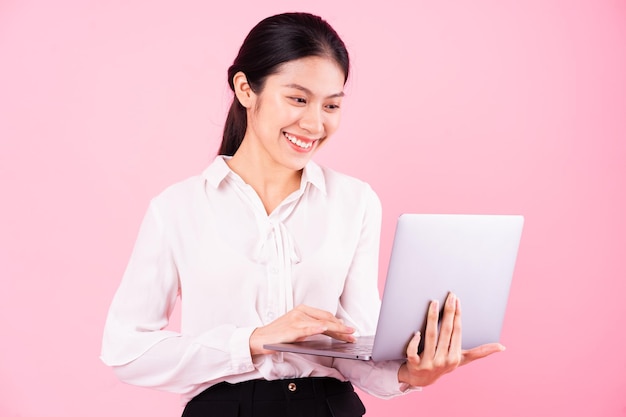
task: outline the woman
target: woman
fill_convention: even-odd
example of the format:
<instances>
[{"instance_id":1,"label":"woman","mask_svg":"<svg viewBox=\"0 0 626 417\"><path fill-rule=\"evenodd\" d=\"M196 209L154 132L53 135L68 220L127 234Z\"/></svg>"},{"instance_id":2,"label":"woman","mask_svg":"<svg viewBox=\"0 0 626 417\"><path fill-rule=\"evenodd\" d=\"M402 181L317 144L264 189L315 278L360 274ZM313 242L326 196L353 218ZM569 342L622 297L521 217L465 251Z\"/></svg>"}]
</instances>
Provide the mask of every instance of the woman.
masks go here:
<instances>
[{"instance_id":1,"label":"woman","mask_svg":"<svg viewBox=\"0 0 626 417\"><path fill-rule=\"evenodd\" d=\"M220 154L202 174L172 186L151 201L126 272L110 308L103 339L102 360L114 369L119 378L129 383L181 393L186 404L183 416L361 416L366 411L352 388L352 383L373 395L389 398L428 385L460 365L503 349L498 343L462 352L460 304L453 294L447 298L439 334L435 301L430 309L423 354L417 356L418 333L407 347L407 360L376 363L272 352L262 348L267 343L296 341L321 334L349 342L358 334L374 334L379 306L377 280L381 207L377 196L366 183L314 164L311 158L338 128L344 87L349 71L348 51L336 32L320 17L302 13L288 13L267 18L251 29L227 75L234 98L225 126ZM164 329L179 294L182 302L181 333Z\"/></svg>"}]
</instances>

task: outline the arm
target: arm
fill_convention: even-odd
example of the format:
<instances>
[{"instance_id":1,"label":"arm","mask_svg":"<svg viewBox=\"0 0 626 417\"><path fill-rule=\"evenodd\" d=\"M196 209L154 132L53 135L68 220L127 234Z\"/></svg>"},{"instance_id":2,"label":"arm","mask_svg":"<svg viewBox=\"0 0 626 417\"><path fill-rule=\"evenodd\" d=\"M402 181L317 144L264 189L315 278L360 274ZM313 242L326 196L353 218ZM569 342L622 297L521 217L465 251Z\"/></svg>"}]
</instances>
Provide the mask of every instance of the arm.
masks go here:
<instances>
[{"instance_id":1,"label":"arm","mask_svg":"<svg viewBox=\"0 0 626 417\"><path fill-rule=\"evenodd\" d=\"M340 302L340 310L337 315L348 323L354 324L362 335L375 333L380 307L380 298L378 290L378 267L380 234L382 218L382 210L380 201L374 191L368 187L364 194L361 233L359 241L346 281ZM345 359L334 359L334 366L348 379L358 387L369 394L383 398L390 398L404 393L410 388L398 381L398 372L402 361L390 361L375 363L371 361L364 362Z\"/></svg>"},{"instance_id":2,"label":"arm","mask_svg":"<svg viewBox=\"0 0 626 417\"><path fill-rule=\"evenodd\" d=\"M438 305L434 301L429 311L425 337L425 348L421 355L416 354L421 335L417 333L407 346L407 361L367 362L358 362L345 359L335 359L335 366L345 376L361 389L375 396L388 398L432 384L445 374L453 371L458 367L479 359L504 350L503 346L497 343L488 344L468 350L461 350L461 308L459 300L451 293L446 302L440 332L437 332L438 324ZM377 276L381 210L378 199L372 190L363 219L362 235L349 274L341 301L342 311L337 315L354 324L365 334L374 334L379 309L378 281Z\"/></svg>"},{"instance_id":3,"label":"arm","mask_svg":"<svg viewBox=\"0 0 626 417\"><path fill-rule=\"evenodd\" d=\"M179 291L178 272L165 235L162 221L155 206L151 204L142 224L131 258L109 310L104 332L101 358L104 363L112 367L119 378L128 383L181 393L191 392L197 385L214 380L218 382L227 376L246 373L254 370L249 347L249 338L254 328L238 328L232 325L223 325L201 334L192 336L165 330Z\"/></svg>"},{"instance_id":4,"label":"arm","mask_svg":"<svg viewBox=\"0 0 626 417\"><path fill-rule=\"evenodd\" d=\"M425 349L421 355L416 354L421 335L417 333L407 346L407 361L391 361L376 363L335 359L335 366L349 379L363 390L373 395L387 398L434 383L444 374L451 372L460 366L503 350L503 346L497 343L489 344L468 350L461 350L461 312L460 301L451 293L446 302L440 330L438 333L438 307L435 301L430 307L425 335ZM357 327L366 329L366 333L372 334L377 318L370 313L379 311L376 274L378 265L372 262L378 259L378 244L380 228L380 206L377 199L370 198L364 218L361 240L352 265L341 302L345 315L355 318L349 320L353 323L358 323Z\"/></svg>"}]
</instances>

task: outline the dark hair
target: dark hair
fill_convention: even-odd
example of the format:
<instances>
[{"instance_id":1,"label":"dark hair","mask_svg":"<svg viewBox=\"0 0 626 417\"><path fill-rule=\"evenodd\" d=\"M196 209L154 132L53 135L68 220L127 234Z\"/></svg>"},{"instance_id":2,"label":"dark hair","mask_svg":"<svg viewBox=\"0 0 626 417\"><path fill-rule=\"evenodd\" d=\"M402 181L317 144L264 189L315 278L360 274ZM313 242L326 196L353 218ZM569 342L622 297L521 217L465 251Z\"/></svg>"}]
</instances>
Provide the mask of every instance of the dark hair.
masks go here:
<instances>
[{"instance_id":1,"label":"dark hair","mask_svg":"<svg viewBox=\"0 0 626 417\"><path fill-rule=\"evenodd\" d=\"M234 92L233 77L239 71L244 73L251 88L257 94L262 91L266 78L279 70L280 65L290 61L311 56L328 57L335 60L342 69L347 80L349 72L349 57L345 45L336 32L326 21L319 17L308 13L285 13L266 18L257 24L246 37L232 65L228 70L228 80L230 87ZM247 128L246 110L234 96L225 124L219 154L232 156L240 146Z\"/></svg>"}]
</instances>

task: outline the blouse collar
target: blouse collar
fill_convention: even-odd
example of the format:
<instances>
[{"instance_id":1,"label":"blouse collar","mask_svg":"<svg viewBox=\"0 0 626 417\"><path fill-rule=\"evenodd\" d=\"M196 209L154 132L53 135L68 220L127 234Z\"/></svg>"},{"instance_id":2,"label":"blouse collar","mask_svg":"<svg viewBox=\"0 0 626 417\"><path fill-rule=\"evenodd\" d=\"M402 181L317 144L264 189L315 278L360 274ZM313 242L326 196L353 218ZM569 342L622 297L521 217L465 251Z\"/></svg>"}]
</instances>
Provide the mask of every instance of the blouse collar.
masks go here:
<instances>
[{"instance_id":1,"label":"blouse collar","mask_svg":"<svg viewBox=\"0 0 626 417\"><path fill-rule=\"evenodd\" d=\"M226 178L229 175L236 175L225 162L232 157L224 155L218 155L210 165L203 171L202 176L206 179L207 183L217 189ZM326 184L323 171L320 166L311 160L307 164L304 168L301 180L301 189L304 189L309 182L324 194L326 194Z\"/></svg>"}]
</instances>

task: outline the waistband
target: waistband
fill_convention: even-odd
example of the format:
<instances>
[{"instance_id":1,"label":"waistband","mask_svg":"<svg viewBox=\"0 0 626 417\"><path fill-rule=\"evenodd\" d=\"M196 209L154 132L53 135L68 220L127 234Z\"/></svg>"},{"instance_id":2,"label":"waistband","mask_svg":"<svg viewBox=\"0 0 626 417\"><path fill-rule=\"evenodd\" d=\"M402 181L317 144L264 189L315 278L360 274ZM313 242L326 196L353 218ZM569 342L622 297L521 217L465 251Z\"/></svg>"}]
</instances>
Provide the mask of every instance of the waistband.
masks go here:
<instances>
[{"instance_id":1,"label":"waistband","mask_svg":"<svg viewBox=\"0 0 626 417\"><path fill-rule=\"evenodd\" d=\"M269 380L253 380L232 384L225 382L219 383L210 387L195 397L190 401L235 401L247 398L257 401L259 400L272 401L322 398L354 391L352 384L328 377L310 377L306 378L299 378L268 381Z\"/></svg>"}]
</instances>

